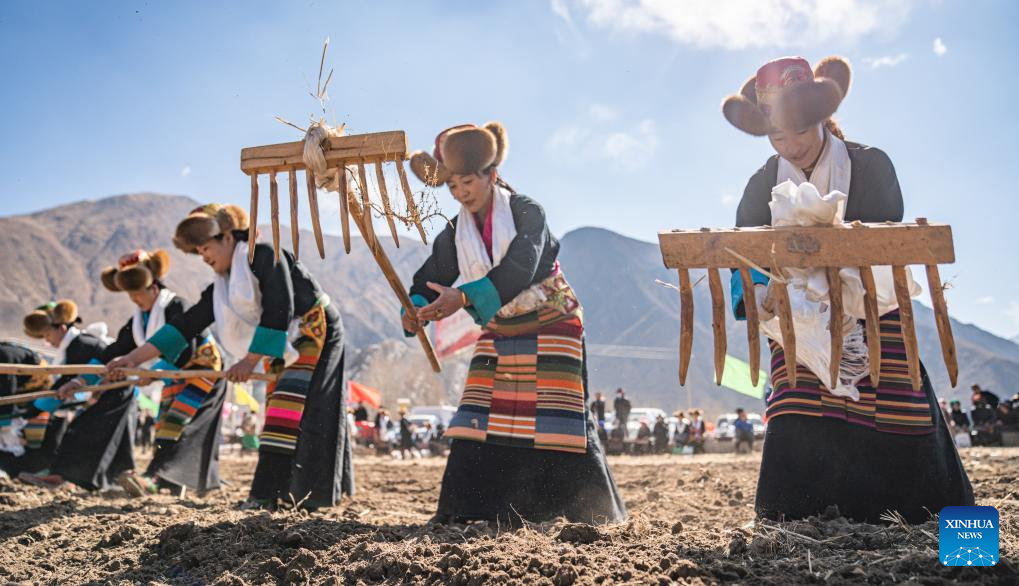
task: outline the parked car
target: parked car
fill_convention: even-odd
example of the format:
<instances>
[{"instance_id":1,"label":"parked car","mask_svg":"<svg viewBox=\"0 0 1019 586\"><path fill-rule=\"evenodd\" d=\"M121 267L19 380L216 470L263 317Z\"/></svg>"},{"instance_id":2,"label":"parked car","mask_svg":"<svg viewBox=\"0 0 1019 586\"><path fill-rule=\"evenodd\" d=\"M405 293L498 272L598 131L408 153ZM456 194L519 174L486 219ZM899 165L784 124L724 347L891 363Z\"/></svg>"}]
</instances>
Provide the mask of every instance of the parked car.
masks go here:
<instances>
[{"instance_id":1,"label":"parked car","mask_svg":"<svg viewBox=\"0 0 1019 586\"><path fill-rule=\"evenodd\" d=\"M653 429L657 418L660 415L669 419L668 415L664 410L656 408L650 408L638 407L632 409L627 424L627 442L632 442L636 435L639 429L641 420L646 419L649 427ZM611 432L617 424L615 412L610 412L606 414L606 421L605 428L607 433Z\"/></svg>"},{"instance_id":2,"label":"parked car","mask_svg":"<svg viewBox=\"0 0 1019 586\"><path fill-rule=\"evenodd\" d=\"M456 407L445 405L439 406L417 406L412 408L409 413L410 417L429 415L435 417L438 421L442 423L445 428L448 428L450 422L456 412ZM433 421L433 426L437 423Z\"/></svg>"},{"instance_id":3,"label":"parked car","mask_svg":"<svg viewBox=\"0 0 1019 586\"><path fill-rule=\"evenodd\" d=\"M734 424L738 416L734 413L727 413L719 416L714 432L714 438L720 441L732 441L735 434ZM766 426L759 414L753 413L748 413L747 418L753 425L755 439L763 439Z\"/></svg>"}]
</instances>

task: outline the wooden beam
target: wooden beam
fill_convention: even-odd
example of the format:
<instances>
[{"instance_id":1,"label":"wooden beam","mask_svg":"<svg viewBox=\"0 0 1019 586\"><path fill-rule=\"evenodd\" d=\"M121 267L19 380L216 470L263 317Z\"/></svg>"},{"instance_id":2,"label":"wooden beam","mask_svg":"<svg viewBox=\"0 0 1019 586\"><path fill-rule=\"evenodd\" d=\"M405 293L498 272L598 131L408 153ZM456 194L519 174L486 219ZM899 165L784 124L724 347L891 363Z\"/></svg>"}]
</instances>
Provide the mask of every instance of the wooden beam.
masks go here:
<instances>
[{"instance_id":1,"label":"wooden beam","mask_svg":"<svg viewBox=\"0 0 1019 586\"><path fill-rule=\"evenodd\" d=\"M813 267L930 264L952 263L955 259L951 227L943 224L852 224L854 226L749 228L678 230L659 232L659 240L665 266L669 268L691 268L732 267L734 263L729 248L760 266L809 268Z\"/></svg>"},{"instance_id":2,"label":"wooden beam","mask_svg":"<svg viewBox=\"0 0 1019 586\"><path fill-rule=\"evenodd\" d=\"M689 269L678 269L680 288L679 286L681 321L679 367L679 374L680 384L685 386L692 353L694 320L694 301Z\"/></svg>"},{"instance_id":3,"label":"wooden beam","mask_svg":"<svg viewBox=\"0 0 1019 586\"><path fill-rule=\"evenodd\" d=\"M406 159L409 150L405 131L388 131L328 138L328 145L323 145L324 154L328 165L334 167L344 164L363 163L371 163L384 160L391 161L401 161ZM240 169L246 173L286 168L304 169L303 155L304 151L304 140L285 143L245 148L241 150Z\"/></svg>"},{"instance_id":4,"label":"wooden beam","mask_svg":"<svg viewBox=\"0 0 1019 586\"><path fill-rule=\"evenodd\" d=\"M341 166L338 171L340 176L339 179L339 196L341 227L344 249L346 254L349 254L351 250L351 241L349 221L350 194L349 191L349 178L347 174L347 170L345 166Z\"/></svg>"},{"instance_id":5,"label":"wooden beam","mask_svg":"<svg viewBox=\"0 0 1019 586\"><path fill-rule=\"evenodd\" d=\"M413 219L414 223L417 228L423 243L426 245L428 244L426 233L422 225L419 211L413 200L413 194L410 188L403 162L399 161L397 166L401 187L404 193L409 213Z\"/></svg>"},{"instance_id":6,"label":"wooden beam","mask_svg":"<svg viewBox=\"0 0 1019 586\"><path fill-rule=\"evenodd\" d=\"M957 386L958 372L958 365L956 348L944 294L944 286L941 280L938 267L934 265L926 265L926 273L944 360L950 379L952 387Z\"/></svg>"},{"instance_id":7,"label":"wooden beam","mask_svg":"<svg viewBox=\"0 0 1019 586\"><path fill-rule=\"evenodd\" d=\"M712 325L714 337L714 360L716 385L721 385L724 369L727 346L725 319L725 300L718 269L708 269L708 280L712 303Z\"/></svg>"},{"instance_id":8,"label":"wooden beam","mask_svg":"<svg viewBox=\"0 0 1019 586\"><path fill-rule=\"evenodd\" d=\"M750 367L751 371L751 382L754 387L758 386L760 366L760 334L759 319L756 301L756 293L749 267L742 267L739 272L743 289L743 295L746 320Z\"/></svg>"},{"instance_id":9,"label":"wooden beam","mask_svg":"<svg viewBox=\"0 0 1019 586\"><path fill-rule=\"evenodd\" d=\"M378 187L383 206L384 211L391 235L397 248L400 246L398 233L396 228L385 179L382 162L376 162L374 166L375 168Z\"/></svg>"},{"instance_id":10,"label":"wooden beam","mask_svg":"<svg viewBox=\"0 0 1019 586\"><path fill-rule=\"evenodd\" d=\"M782 345L784 353L788 379L791 386L796 388L798 381L798 369L796 357L796 339L789 295L787 285L779 283L773 281L770 286L775 296L782 337ZM781 273L781 270L776 268L775 271Z\"/></svg>"},{"instance_id":11,"label":"wooden beam","mask_svg":"<svg viewBox=\"0 0 1019 586\"><path fill-rule=\"evenodd\" d=\"M916 333L911 298L909 293L908 278L905 267L896 265L892 267L894 286L900 314L900 323L906 354L908 370L914 391L919 391L921 386L921 378Z\"/></svg>"},{"instance_id":12,"label":"wooden beam","mask_svg":"<svg viewBox=\"0 0 1019 586\"><path fill-rule=\"evenodd\" d=\"M290 218L292 242L292 248L295 258L299 260L299 239L298 204L297 176L295 168L288 171L288 186L290 201Z\"/></svg>"},{"instance_id":13,"label":"wooden beam","mask_svg":"<svg viewBox=\"0 0 1019 586\"><path fill-rule=\"evenodd\" d=\"M880 318L878 308L876 286L871 266L861 266L859 269L865 292L864 301L866 319L865 323L870 371L870 385L876 388L880 383L882 355L881 349Z\"/></svg>"},{"instance_id":14,"label":"wooden beam","mask_svg":"<svg viewBox=\"0 0 1019 586\"><path fill-rule=\"evenodd\" d=\"M32 365L0 363L0 374L29 375L73 375L90 374L103 376L107 373L105 365ZM205 378L218 379L227 377L229 371L203 370L154 370L138 368L126 368L118 370L126 376L136 376L142 378L182 380L193 378ZM253 380L274 381L278 379L276 374L252 373L249 378Z\"/></svg>"},{"instance_id":15,"label":"wooden beam","mask_svg":"<svg viewBox=\"0 0 1019 586\"><path fill-rule=\"evenodd\" d=\"M315 239L320 258L324 259L324 241L320 222L319 209L317 197L317 186L314 173L312 169L306 169L305 171L310 213L312 221L312 225Z\"/></svg>"},{"instance_id":16,"label":"wooden beam","mask_svg":"<svg viewBox=\"0 0 1019 586\"><path fill-rule=\"evenodd\" d=\"M275 171L269 172L270 188L270 202L271 224L273 243L274 259L277 264L279 262L280 254L279 250L280 246L280 229L279 214L278 185ZM254 243L249 243L252 247Z\"/></svg>"},{"instance_id":17,"label":"wooden beam","mask_svg":"<svg viewBox=\"0 0 1019 586\"><path fill-rule=\"evenodd\" d=\"M249 249L248 256L249 264L253 262L257 235L258 207L258 174L253 172L250 175L251 180L250 197L249 239L248 243Z\"/></svg>"},{"instance_id":18,"label":"wooden beam","mask_svg":"<svg viewBox=\"0 0 1019 586\"><path fill-rule=\"evenodd\" d=\"M841 361L843 353L844 336L843 327L844 313L843 308L842 283L839 273L839 268L829 266L826 270L829 288L830 326L830 383L829 390L838 387Z\"/></svg>"}]
</instances>

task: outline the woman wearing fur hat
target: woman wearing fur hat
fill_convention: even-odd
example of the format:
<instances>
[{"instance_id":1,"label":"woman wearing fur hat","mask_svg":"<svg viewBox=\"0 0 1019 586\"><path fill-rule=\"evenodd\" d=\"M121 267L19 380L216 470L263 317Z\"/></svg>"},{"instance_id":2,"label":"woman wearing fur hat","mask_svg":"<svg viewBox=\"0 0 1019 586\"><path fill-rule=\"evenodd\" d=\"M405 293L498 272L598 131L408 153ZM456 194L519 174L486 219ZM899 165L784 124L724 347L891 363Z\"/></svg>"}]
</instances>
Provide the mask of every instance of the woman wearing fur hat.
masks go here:
<instances>
[{"instance_id":1,"label":"woman wearing fur hat","mask_svg":"<svg viewBox=\"0 0 1019 586\"><path fill-rule=\"evenodd\" d=\"M48 476L22 476L26 481L55 488L66 481L90 490L103 490L113 485L118 475L134 468L133 443L136 419L136 409L132 388L108 390L93 400L70 424L58 449ZM26 335L43 339L58 350L54 364L96 364L107 344L98 338L77 328L80 321L77 308L73 301L64 300L42 306L27 316L23 322ZM74 377L66 374L54 384L54 388L63 389L60 399L40 399L35 403L40 409L55 411L63 406L62 401L71 399L75 385L69 383ZM77 395L77 401L90 400L87 395Z\"/></svg>"},{"instance_id":2,"label":"woman wearing fur hat","mask_svg":"<svg viewBox=\"0 0 1019 586\"><path fill-rule=\"evenodd\" d=\"M266 404L266 420L261 436L258 461L246 507L274 507L279 502L300 503L307 508L336 505L342 493L353 493L352 454L343 413L343 330L339 312L306 269L289 251L282 250L277 264L271 245L249 242L247 214L237 206L213 204L196 209L177 226L173 243L185 253L199 254L215 273L214 281L203 292L199 301L155 332L145 344L110 364L111 369L130 367L161 355L168 360L177 360L189 341L211 325L220 346L236 361L227 373L229 381L244 382L258 365L267 364L281 376L269 389ZM254 262L248 263L249 246L254 246Z\"/></svg>"},{"instance_id":3,"label":"woman wearing fur hat","mask_svg":"<svg viewBox=\"0 0 1019 586\"><path fill-rule=\"evenodd\" d=\"M973 493L924 371L922 391L913 392L906 367L897 309L881 317L882 372L877 389L865 377L858 385L860 401L834 395L807 368L799 368L796 388L789 384L782 347L771 340L773 390L766 409L769 420L756 499L757 513L768 518L801 518L821 513L834 504L842 515L874 523L886 510L896 510L911 522L923 522L946 505L973 505ZM837 190L847 194L844 220L865 222L902 221L903 201L895 170L888 156L882 150L847 141L831 117L849 90L851 71L848 62L838 57L825 58L813 71L803 58L781 58L765 64L743 87L740 95L729 96L723 103L723 114L736 128L755 136L767 136L776 153L750 178L737 211L736 226L771 225L771 188L790 179L797 185L810 181L822 195ZM765 275L751 270L759 312L766 317L774 313ZM731 282L733 308L738 319L746 319L741 278L735 270Z\"/></svg>"},{"instance_id":4,"label":"woman wearing fur hat","mask_svg":"<svg viewBox=\"0 0 1019 586\"><path fill-rule=\"evenodd\" d=\"M445 183L462 207L459 214L435 239L432 254L414 276L411 297L418 309L418 322L403 315L403 328L410 334L426 324L465 309L485 331L476 346L459 408L445 435L453 439L434 521L500 520L507 523L548 520L560 516L579 522L609 522L623 520L627 515L586 410L587 388L582 308L558 266L559 243L549 230L543 209L535 200L517 193L498 176L497 168L505 158L507 143L505 128L494 122L481 127L467 125L450 128L438 135L433 156L418 151L411 157L411 166L418 178L434 188Z\"/></svg>"},{"instance_id":5,"label":"woman wearing fur hat","mask_svg":"<svg viewBox=\"0 0 1019 586\"><path fill-rule=\"evenodd\" d=\"M193 490L204 491L219 488L218 455L221 409L226 393L226 380L197 378L184 380L167 380L161 391L160 417L157 424L155 453L144 475L128 471L119 476L119 482L128 493L137 496L155 492L159 483L174 487L183 486ZM134 314L120 330L115 341L102 351L95 361L105 364L136 349L164 325L184 313L189 305L162 283L169 270L169 256L165 250L146 251L138 250L120 257L117 267L109 267L101 272L101 283L112 292L125 292L136 307ZM149 367L161 370L192 369L219 370L222 366L221 354L208 331L202 330L189 340L174 363L159 362ZM99 383L99 376L87 375L73 380L62 390L65 394L73 392L78 385Z\"/></svg>"}]
</instances>

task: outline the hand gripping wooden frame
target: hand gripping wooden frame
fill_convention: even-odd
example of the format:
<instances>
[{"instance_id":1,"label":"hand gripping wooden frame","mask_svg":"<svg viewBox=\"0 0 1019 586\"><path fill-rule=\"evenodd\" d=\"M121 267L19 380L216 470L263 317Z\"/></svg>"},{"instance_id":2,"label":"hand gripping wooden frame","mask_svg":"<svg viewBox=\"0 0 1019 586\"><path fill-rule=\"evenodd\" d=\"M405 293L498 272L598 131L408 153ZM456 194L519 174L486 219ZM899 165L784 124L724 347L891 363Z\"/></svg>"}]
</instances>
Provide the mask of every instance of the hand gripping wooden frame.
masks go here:
<instances>
[{"instance_id":1,"label":"hand gripping wooden frame","mask_svg":"<svg viewBox=\"0 0 1019 586\"><path fill-rule=\"evenodd\" d=\"M376 235L372 222L366 165L374 165L378 189L386 219L395 244L399 248L399 239L383 170L384 163L390 162L395 164L410 216L425 244L427 239L408 181L404 165L408 152L407 138L402 130L327 138L322 148L328 167L339 169L343 176L339 182L340 217L345 251L350 253L351 245L349 222L351 218L404 309L411 316L416 316L416 309ZM299 255L297 171L304 169L313 230L320 258L324 258L324 247L320 221L314 171L306 166L303 159L304 141L246 148L241 151L241 170L251 178L250 216L250 240L254 242L257 225L259 200L258 174L269 175L273 250L279 260L279 200L276 173L287 173L289 177L290 217L294 255ZM424 331L419 329L417 336L435 372L440 372L440 366L431 343ZM350 188L348 173L355 168L357 172L360 197L360 202Z\"/></svg>"},{"instance_id":2,"label":"hand gripping wooden frame","mask_svg":"<svg viewBox=\"0 0 1019 586\"><path fill-rule=\"evenodd\" d=\"M757 386L760 367L759 323L754 288L748 269L768 267L773 275L783 275L782 267L825 269L831 291L841 291L840 267L859 267L865 291L866 331L872 385L880 384L881 354L878 310L872 266L891 265L910 377L914 389L919 390L921 383L917 338L906 270L907 265L924 265L944 359L953 388L957 384L958 372L957 356L938 266L956 261L950 225L928 223L923 217L913 223L855 223L826 227L766 227L661 231L659 241L665 267L679 270L681 319L679 380L685 386L693 344L693 295L689 270L696 268L706 268L712 302L715 379L721 385L726 353L725 301L720 269L739 268L743 288L752 383ZM796 343L788 291L785 283L773 278L775 298L791 385L797 382ZM836 385L842 354L842 327L831 327L831 389ZM833 295L830 301L831 324L841 324L844 315L841 295Z\"/></svg>"}]
</instances>

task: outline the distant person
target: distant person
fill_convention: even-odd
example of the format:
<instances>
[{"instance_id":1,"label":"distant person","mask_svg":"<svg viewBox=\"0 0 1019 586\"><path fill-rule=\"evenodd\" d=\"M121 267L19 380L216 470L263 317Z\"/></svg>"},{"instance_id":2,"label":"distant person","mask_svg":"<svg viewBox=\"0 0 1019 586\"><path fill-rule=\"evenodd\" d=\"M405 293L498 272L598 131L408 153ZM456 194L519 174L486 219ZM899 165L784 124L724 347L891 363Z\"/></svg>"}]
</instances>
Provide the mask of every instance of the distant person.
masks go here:
<instances>
[{"instance_id":1,"label":"distant person","mask_svg":"<svg viewBox=\"0 0 1019 586\"><path fill-rule=\"evenodd\" d=\"M369 418L367 409L363 402L359 402L357 407L354 411L354 417L355 423L367 422Z\"/></svg>"},{"instance_id":2,"label":"distant person","mask_svg":"<svg viewBox=\"0 0 1019 586\"><path fill-rule=\"evenodd\" d=\"M373 442L377 444L383 441L384 437L384 429L386 417L386 410L380 405L379 409L376 412L374 419L373 438Z\"/></svg>"},{"instance_id":3,"label":"distant person","mask_svg":"<svg viewBox=\"0 0 1019 586\"><path fill-rule=\"evenodd\" d=\"M604 400L602 392L596 392L595 399L590 405L591 413L600 429L604 429L605 420L606 404Z\"/></svg>"},{"instance_id":4,"label":"distant person","mask_svg":"<svg viewBox=\"0 0 1019 586\"><path fill-rule=\"evenodd\" d=\"M969 416L961 407L961 402L958 400L952 400L950 403L950 420L957 430L964 433L969 434L971 423Z\"/></svg>"},{"instance_id":5,"label":"distant person","mask_svg":"<svg viewBox=\"0 0 1019 586\"><path fill-rule=\"evenodd\" d=\"M975 403L975 398L979 395L980 400L989 406L993 410L997 409L1000 402L1000 399L997 394L988 390L984 390L979 384L975 384L971 386Z\"/></svg>"},{"instance_id":6,"label":"distant person","mask_svg":"<svg viewBox=\"0 0 1019 586\"><path fill-rule=\"evenodd\" d=\"M704 445L705 441L706 425L702 418L702 412L698 409L691 410L691 418L689 426L689 431L687 444L693 447L694 454L705 453Z\"/></svg>"},{"instance_id":7,"label":"distant person","mask_svg":"<svg viewBox=\"0 0 1019 586\"><path fill-rule=\"evenodd\" d=\"M631 402L626 396L625 391L620 387L616 392L616 397L614 401L614 405L616 424L616 428L622 428L624 439L628 434L627 425L632 408Z\"/></svg>"},{"instance_id":8,"label":"distant person","mask_svg":"<svg viewBox=\"0 0 1019 586\"><path fill-rule=\"evenodd\" d=\"M974 385L977 388L972 395L972 408L970 414L972 425L973 444L977 446L987 446L995 444L995 425L997 420L997 416L993 407L987 402L986 391L980 391L978 386Z\"/></svg>"},{"instance_id":9,"label":"distant person","mask_svg":"<svg viewBox=\"0 0 1019 586\"><path fill-rule=\"evenodd\" d=\"M683 411L677 411L673 414L677 421L673 439L675 446L681 449L687 445L689 434L689 423Z\"/></svg>"},{"instance_id":10,"label":"distant person","mask_svg":"<svg viewBox=\"0 0 1019 586\"><path fill-rule=\"evenodd\" d=\"M414 454L415 443L414 440L414 430L413 426L407 418L405 414L401 414L399 425L399 430L400 440L399 444L401 457L403 459L410 459Z\"/></svg>"},{"instance_id":11,"label":"distant person","mask_svg":"<svg viewBox=\"0 0 1019 586\"><path fill-rule=\"evenodd\" d=\"M746 413L741 407L736 410L737 418L734 424L734 449L736 453L741 453L741 449L745 444L747 453L753 452L754 432L753 424L748 418Z\"/></svg>"},{"instance_id":12,"label":"distant person","mask_svg":"<svg viewBox=\"0 0 1019 586\"><path fill-rule=\"evenodd\" d=\"M669 432L667 423L663 415L657 415L652 433L654 440L654 449L655 453L666 453L668 449L669 439Z\"/></svg>"},{"instance_id":13,"label":"distant person","mask_svg":"<svg viewBox=\"0 0 1019 586\"><path fill-rule=\"evenodd\" d=\"M139 425L139 444L142 449L146 451L150 451L153 444L153 435L155 424L155 419L150 411L146 408L142 413Z\"/></svg>"},{"instance_id":14,"label":"distant person","mask_svg":"<svg viewBox=\"0 0 1019 586\"><path fill-rule=\"evenodd\" d=\"M647 420L642 418L640 421L634 445L634 452L637 454L646 454L650 452L651 444L652 431Z\"/></svg>"},{"instance_id":15,"label":"distant person","mask_svg":"<svg viewBox=\"0 0 1019 586\"><path fill-rule=\"evenodd\" d=\"M241 439L242 453L252 453L257 452L259 448L258 423L258 419L255 413L247 413L242 421L241 427L242 435Z\"/></svg>"}]
</instances>

